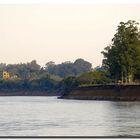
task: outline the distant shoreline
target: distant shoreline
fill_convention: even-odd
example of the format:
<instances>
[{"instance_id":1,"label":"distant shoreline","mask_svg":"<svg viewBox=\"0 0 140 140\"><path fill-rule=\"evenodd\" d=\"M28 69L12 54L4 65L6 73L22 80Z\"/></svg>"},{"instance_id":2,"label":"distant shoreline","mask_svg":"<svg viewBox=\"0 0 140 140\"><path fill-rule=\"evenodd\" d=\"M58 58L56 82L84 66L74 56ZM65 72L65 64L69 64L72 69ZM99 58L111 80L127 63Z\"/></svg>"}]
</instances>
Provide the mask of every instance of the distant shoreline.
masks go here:
<instances>
[{"instance_id":1,"label":"distant shoreline","mask_svg":"<svg viewBox=\"0 0 140 140\"><path fill-rule=\"evenodd\" d=\"M52 92L40 91L30 91L26 90L28 91L20 90L18 91L0 91L0 96L60 96L60 93L56 92Z\"/></svg>"},{"instance_id":2,"label":"distant shoreline","mask_svg":"<svg viewBox=\"0 0 140 140\"><path fill-rule=\"evenodd\" d=\"M103 85L91 86L83 87L79 87L74 90L73 90L66 95L64 95L57 98L64 99L69 99L86 100L103 100L120 101L140 101L140 85L121 85L115 84L113 85Z\"/></svg>"}]
</instances>

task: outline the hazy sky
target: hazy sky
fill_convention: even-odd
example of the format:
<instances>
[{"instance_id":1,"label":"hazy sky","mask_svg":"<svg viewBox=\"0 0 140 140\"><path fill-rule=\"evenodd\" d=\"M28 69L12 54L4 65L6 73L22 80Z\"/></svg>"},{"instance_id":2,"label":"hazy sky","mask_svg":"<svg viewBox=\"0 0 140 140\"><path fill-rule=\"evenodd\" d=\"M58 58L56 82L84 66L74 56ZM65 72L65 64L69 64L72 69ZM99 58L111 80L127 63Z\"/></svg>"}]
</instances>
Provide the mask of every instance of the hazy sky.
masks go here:
<instances>
[{"instance_id":1,"label":"hazy sky","mask_svg":"<svg viewBox=\"0 0 140 140\"><path fill-rule=\"evenodd\" d=\"M39 64L43 66L47 61L53 61L57 63L57 64L66 61L73 61L78 58L82 58L92 63L94 67L98 65L101 65L103 56L102 57L101 51L110 43L112 38L116 31L118 24L122 21L135 20L140 23L140 4L86 4L82 5L78 4L41 4L31 5L27 4L19 5L2 5L1 3L0 8L0 62L11 63L29 62L30 61L36 59Z\"/></svg>"}]
</instances>

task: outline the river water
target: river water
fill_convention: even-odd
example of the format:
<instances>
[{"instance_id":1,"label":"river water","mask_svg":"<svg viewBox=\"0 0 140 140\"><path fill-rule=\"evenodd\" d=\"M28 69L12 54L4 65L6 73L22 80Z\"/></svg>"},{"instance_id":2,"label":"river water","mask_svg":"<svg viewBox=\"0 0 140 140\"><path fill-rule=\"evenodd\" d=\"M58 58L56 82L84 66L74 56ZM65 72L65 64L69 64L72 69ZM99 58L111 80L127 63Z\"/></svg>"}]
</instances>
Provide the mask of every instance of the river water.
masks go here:
<instances>
[{"instance_id":1,"label":"river water","mask_svg":"<svg viewBox=\"0 0 140 140\"><path fill-rule=\"evenodd\" d=\"M22 97L15 96L7 97L0 97L0 136L140 136L140 102L121 102L105 101L83 100L75 100L57 99L57 97L36 97L38 96Z\"/></svg>"}]
</instances>

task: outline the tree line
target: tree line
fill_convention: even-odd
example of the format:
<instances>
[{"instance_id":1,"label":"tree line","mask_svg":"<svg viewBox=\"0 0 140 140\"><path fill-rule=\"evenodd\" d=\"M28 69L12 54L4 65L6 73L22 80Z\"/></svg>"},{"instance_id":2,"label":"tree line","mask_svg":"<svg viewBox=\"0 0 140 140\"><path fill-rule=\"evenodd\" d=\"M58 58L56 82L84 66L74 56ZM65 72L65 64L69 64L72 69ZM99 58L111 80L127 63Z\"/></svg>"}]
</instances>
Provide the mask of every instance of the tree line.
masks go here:
<instances>
[{"instance_id":1,"label":"tree line","mask_svg":"<svg viewBox=\"0 0 140 140\"><path fill-rule=\"evenodd\" d=\"M75 60L75 62L73 63L69 61L61 63L62 64L55 64L55 63L51 61L47 63L46 63L45 67L42 67L38 64L37 64L36 60L31 61L31 62L16 64L7 64L1 63L0 66L0 71L1 75L0 80L0 90L3 91L9 91L28 90L35 90L52 92L55 90L61 90L63 85L61 81L65 78L71 76L77 77L78 76L82 74L91 70L93 68L92 67L91 63L80 58L80 59ZM5 71L6 71L11 74L15 74L17 77L13 79L14 78L3 79L2 76L2 72Z\"/></svg>"}]
</instances>

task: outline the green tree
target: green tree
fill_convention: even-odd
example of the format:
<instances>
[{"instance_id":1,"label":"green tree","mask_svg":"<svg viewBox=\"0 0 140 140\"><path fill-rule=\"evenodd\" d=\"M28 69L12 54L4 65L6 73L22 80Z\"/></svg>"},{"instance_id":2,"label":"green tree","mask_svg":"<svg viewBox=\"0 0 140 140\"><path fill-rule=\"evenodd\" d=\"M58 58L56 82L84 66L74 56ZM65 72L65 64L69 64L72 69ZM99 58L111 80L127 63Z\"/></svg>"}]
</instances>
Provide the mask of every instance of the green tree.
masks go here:
<instances>
[{"instance_id":1,"label":"green tree","mask_svg":"<svg viewBox=\"0 0 140 140\"><path fill-rule=\"evenodd\" d=\"M78 87L79 84L77 80L76 81L76 77L71 76L66 78L65 78L59 83L59 87L61 91L62 94L65 95L69 94L69 92Z\"/></svg>"},{"instance_id":2,"label":"green tree","mask_svg":"<svg viewBox=\"0 0 140 140\"><path fill-rule=\"evenodd\" d=\"M133 78L137 70L140 66L140 32L138 28L138 23L134 21L130 20L129 21L125 23L121 21L117 29L117 33L115 34L113 39L111 45L106 47L104 51L102 52L104 56L103 62L103 66L110 71L111 75L115 80L116 81L121 80L122 83L131 83L133 80Z\"/></svg>"},{"instance_id":3,"label":"green tree","mask_svg":"<svg viewBox=\"0 0 140 140\"><path fill-rule=\"evenodd\" d=\"M40 70L40 65L37 64L36 60L32 60L34 61L29 62L25 64L26 63L14 64L8 64L5 68L5 70L11 73L15 74L21 79L28 79L37 78L41 69Z\"/></svg>"},{"instance_id":4,"label":"green tree","mask_svg":"<svg viewBox=\"0 0 140 140\"><path fill-rule=\"evenodd\" d=\"M56 75L62 78L65 78L71 76L78 76L86 72L90 71L92 67L91 63L88 62L80 58L78 59L73 63L69 61L67 61L57 65L53 62L51 61L46 64L45 70L50 74Z\"/></svg>"},{"instance_id":5,"label":"green tree","mask_svg":"<svg viewBox=\"0 0 140 140\"><path fill-rule=\"evenodd\" d=\"M80 85L86 85L89 86L87 85L102 84L107 84L112 82L109 76L108 71L103 70L99 70L93 69L95 70L82 74L81 76L77 77L77 79Z\"/></svg>"}]
</instances>

